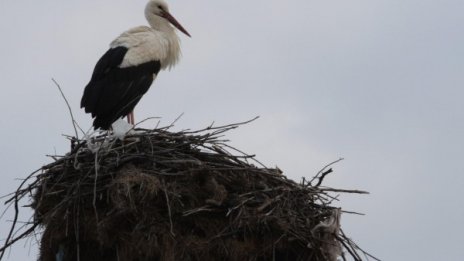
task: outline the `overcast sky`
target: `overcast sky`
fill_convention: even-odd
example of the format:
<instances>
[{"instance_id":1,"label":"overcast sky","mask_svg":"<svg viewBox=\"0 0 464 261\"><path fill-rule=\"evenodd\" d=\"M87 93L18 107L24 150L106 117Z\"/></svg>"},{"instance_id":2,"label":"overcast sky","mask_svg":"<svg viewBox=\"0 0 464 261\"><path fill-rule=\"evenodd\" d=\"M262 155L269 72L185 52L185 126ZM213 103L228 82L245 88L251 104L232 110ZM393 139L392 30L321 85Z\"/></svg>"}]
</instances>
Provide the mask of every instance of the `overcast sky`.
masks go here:
<instances>
[{"instance_id":1,"label":"overcast sky","mask_svg":"<svg viewBox=\"0 0 464 261\"><path fill-rule=\"evenodd\" d=\"M324 165L343 156L345 160L335 166L335 172L324 181L327 186L371 191L370 195L342 195L338 204L347 210L365 213L366 216L343 215L342 227L359 245L383 260L463 260L462 247L464 208L462 190L464 186L463 158L464 154L464 0L286 0L224 1L202 0L188 1L170 0L170 10L192 35L191 39L182 36L183 58L178 66L168 72L162 72L136 110L136 120L158 115L166 125L185 112L176 129L204 127L212 122L224 124L246 120L259 115L261 119L228 134L233 146L252 153L269 166L278 166L291 178L311 177ZM50 0L0 0L0 84L1 138L0 161L2 168L0 196L11 192L19 185L18 180L49 161L45 154L65 153L70 145L60 134L73 134L67 109L51 79L55 78L61 85L69 100L78 122L86 129L92 124L89 116L79 109L80 98L96 62L107 49L110 41L130 27L146 23L143 14L145 0L91 0L72 1ZM33 241L20 243L11 252L8 260L35 260L37 246ZM9 216L0 220L0 238L5 238Z\"/></svg>"}]
</instances>

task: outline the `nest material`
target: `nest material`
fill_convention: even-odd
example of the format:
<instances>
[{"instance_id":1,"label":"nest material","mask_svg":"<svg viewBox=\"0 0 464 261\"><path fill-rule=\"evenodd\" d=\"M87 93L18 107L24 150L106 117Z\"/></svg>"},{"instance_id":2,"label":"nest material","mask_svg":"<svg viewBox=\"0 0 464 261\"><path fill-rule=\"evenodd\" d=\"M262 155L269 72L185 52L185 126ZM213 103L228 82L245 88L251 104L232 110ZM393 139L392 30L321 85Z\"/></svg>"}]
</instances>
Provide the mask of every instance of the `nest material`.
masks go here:
<instances>
[{"instance_id":1,"label":"nest material","mask_svg":"<svg viewBox=\"0 0 464 261\"><path fill-rule=\"evenodd\" d=\"M171 132L166 128L140 131L122 141L112 140L106 136L101 136L89 141L73 139L71 152L42 168L40 172L31 177L37 178L25 188L19 188L10 202L17 202L29 192L33 192L34 221L26 231L15 238L8 238L2 251L21 237L29 235L40 227L44 229L40 247L40 261L55 261L58 257L65 261L76 260L114 260L131 261L156 260L335 260L339 257L351 256L355 260L361 260L359 248L345 236L340 228L341 209L329 206L333 198L328 192L348 192L361 193L361 191L346 191L320 187L323 176L330 172L320 173L317 186L307 182L297 183L286 178L279 169L273 169L262 166L249 155L240 153L221 140L221 135L238 124L195 131ZM238 152L233 155L229 151Z\"/></svg>"}]
</instances>

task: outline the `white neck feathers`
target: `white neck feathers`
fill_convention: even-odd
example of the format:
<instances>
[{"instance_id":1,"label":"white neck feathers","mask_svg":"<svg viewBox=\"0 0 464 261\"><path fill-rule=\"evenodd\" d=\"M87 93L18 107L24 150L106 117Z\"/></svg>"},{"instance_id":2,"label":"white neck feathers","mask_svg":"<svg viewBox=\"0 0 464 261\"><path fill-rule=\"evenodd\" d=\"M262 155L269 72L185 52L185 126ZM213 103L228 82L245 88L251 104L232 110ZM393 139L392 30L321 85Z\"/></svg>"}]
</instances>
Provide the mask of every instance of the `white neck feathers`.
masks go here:
<instances>
[{"instance_id":1,"label":"white neck feathers","mask_svg":"<svg viewBox=\"0 0 464 261\"><path fill-rule=\"evenodd\" d=\"M154 30L158 32L168 41L167 54L165 59L161 61L161 65L162 69L168 68L169 69L173 67L179 60L181 56L180 39L176 33L174 27L170 25L170 24L165 18L152 14L147 8L145 11L145 15L147 20L149 24Z\"/></svg>"}]
</instances>

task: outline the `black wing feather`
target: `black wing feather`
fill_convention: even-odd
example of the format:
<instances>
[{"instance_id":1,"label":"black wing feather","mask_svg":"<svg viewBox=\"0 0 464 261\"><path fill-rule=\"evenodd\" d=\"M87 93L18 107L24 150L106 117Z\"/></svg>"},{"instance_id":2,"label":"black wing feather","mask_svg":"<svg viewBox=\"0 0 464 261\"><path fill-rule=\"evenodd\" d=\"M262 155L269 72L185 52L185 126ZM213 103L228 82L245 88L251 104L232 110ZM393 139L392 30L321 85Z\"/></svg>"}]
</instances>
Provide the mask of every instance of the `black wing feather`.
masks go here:
<instances>
[{"instance_id":1,"label":"black wing feather","mask_svg":"<svg viewBox=\"0 0 464 261\"><path fill-rule=\"evenodd\" d=\"M118 47L109 50L99 61L96 66L91 80L85 89L81 103L81 107L84 107L86 112L90 112L95 119L93 124L95 129L99 128L108 129L114 121L125 116L132 111L141 98L148 90L154 80L154 76L159 72L161 65L159 61L153 61L131 67L121 68L118 67L127 51L125 47Z\"/></svg>"},{"instance_id":2,"label":"black wing feather","mask_svg":"<svg viewBox=\"0 0 464 261\"><path fill-rule=\"evenodd\" d=\"M122 62L126 53L127 53L128 49L124 47L116 47L108 50L100 59L97 63L95 67L90 81L85 88L83 96L81 100L81 108L85 108L85 112L87 113L91 112L94 118L94 111L101 93L102 87L99 83L100 80L104 79L107 74L118 67Z\"/></svg>"}]
</instances>

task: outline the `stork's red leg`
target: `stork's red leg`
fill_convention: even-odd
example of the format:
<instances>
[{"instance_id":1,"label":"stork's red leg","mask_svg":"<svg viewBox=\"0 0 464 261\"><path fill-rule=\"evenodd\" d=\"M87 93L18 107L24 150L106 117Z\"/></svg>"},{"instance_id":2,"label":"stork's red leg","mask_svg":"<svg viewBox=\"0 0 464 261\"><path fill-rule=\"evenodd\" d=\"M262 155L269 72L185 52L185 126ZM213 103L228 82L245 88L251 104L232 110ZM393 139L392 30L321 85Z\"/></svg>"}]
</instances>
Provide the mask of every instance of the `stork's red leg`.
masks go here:
<instances>
[{"instance_id":1,"label":"stork's red leg","mask_svg":"<svg viewBox=\"0 0 464 261\"><path fill-rule=\"evenodd\" d=\"M128 115L128 120L130 124L135 125L135 122L134 113L132 110Z\"/></svg>"},{"instance_id":2,"label":"stork's red leg","mask_svg":"<svg viewBox=\"0 0 464 261\"><path fill-rule=\"evenodd\" d=\"M130 125L132 121L131 117L132 117L131 113L130 113L126 115L127 121Z\"/></svg>"}]
</instances>

